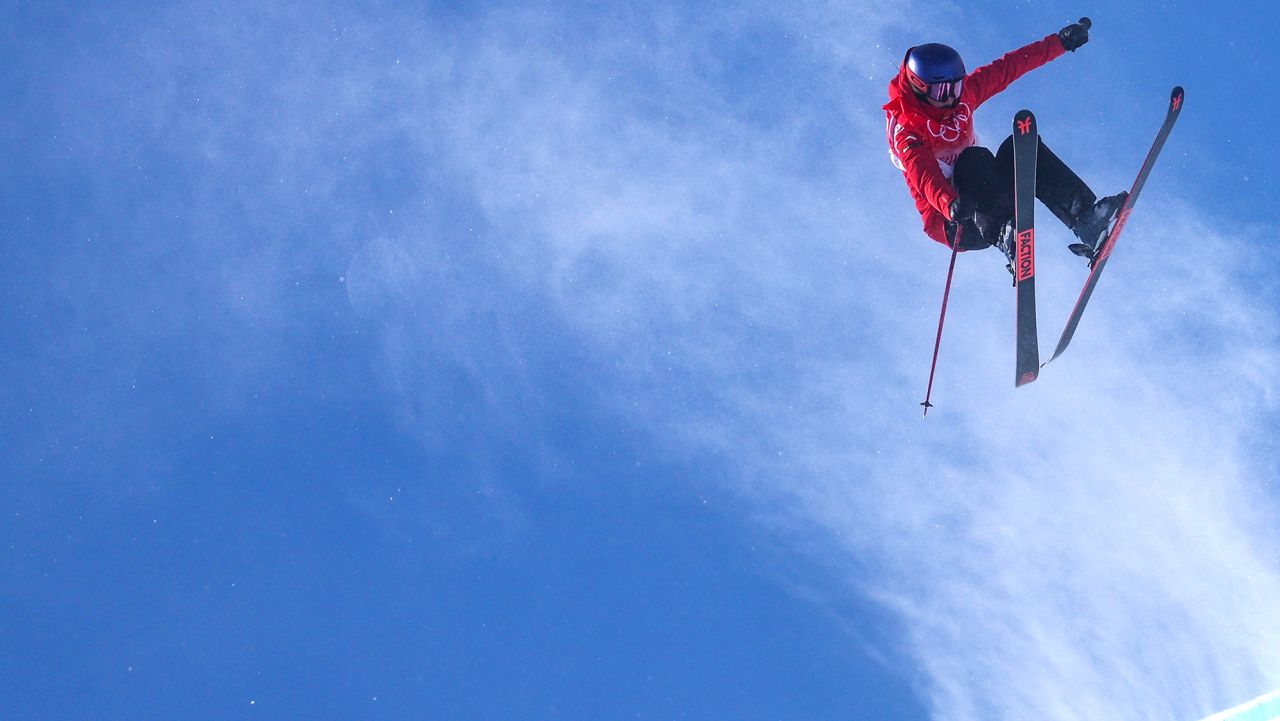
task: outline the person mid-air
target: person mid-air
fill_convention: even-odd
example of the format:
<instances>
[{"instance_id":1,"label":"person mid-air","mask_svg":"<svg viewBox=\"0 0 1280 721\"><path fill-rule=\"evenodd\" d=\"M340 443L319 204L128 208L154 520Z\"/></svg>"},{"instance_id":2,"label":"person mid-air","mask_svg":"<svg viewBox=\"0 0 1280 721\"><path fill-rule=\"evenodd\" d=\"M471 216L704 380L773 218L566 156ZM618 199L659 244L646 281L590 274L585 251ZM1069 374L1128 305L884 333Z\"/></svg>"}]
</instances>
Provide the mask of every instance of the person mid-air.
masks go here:
<instances>
[{"instance_id":1,"label":"person mid-air","mask_svg":"<svg viewBox=\"0 0 1280 721\"><path fill-rule=\"evenodd\" d=\"M958 250L965 251L997 246L1013 264L1013 181L1012 136L1004 141L995 154L979 144L974 128L974 111L1024 74L1084 45L1088 40L1089 23L1075 23L968 73L959 54L949 46L933 43L915 46L907 50L898 73L888 87L890 101L883 106L887 116L887 137L892 163L902 171L929 237L952 248L959 237ZM1124 200L1126 192L1100 198L1060 159L1040 141L1037 154L1036 197L1076 235L1069 249L1078 255L1092 259Z\"/></svg>"}]
</instances>

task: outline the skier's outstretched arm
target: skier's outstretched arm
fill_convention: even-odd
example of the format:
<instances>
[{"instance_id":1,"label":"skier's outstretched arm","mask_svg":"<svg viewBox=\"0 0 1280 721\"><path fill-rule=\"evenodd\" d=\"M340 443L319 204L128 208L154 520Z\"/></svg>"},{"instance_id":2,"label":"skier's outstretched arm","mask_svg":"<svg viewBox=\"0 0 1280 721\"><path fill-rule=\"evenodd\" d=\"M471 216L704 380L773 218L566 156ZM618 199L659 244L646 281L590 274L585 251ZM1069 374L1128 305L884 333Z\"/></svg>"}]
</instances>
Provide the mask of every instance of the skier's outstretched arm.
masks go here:
<instances>
[{"instance_id":1,"label":"skier's outstretched arm","mask_svg":"<svg viewBox=\"0 0 1280 721\"><path fill-rule=\"evenodd\" d=\"M1074 51L1088 41L1088 30L1091 24L1083 17L1081 21L1067 26L1058 32L1047 36L1035 42L1010 52L989 64L974 71L966 80L973 94L975 108L1007 87L1023 75L1059 57L1069 50Z\"/></svg>"}]
</instances>

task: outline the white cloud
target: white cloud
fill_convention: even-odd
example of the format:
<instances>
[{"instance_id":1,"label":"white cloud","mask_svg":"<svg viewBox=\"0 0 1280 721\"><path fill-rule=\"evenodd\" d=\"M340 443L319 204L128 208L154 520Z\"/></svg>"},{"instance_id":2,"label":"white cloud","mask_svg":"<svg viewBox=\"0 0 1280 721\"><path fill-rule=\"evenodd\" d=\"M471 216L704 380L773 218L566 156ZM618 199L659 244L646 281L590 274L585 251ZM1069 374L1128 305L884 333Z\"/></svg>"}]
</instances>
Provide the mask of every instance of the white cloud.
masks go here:
<instances>
[{"instance_id":1,"label":"white cloud","mask_svg":"<svg viewBox=\"0 0 1280 721\"><path fill-rule=\"evenodd\" d=\"M807 137L815 107L778 126L762 129L734 112L724 95L733 91L696 74L675 87L681 118L645 112L658 97L610 92L610 78L627 64L583 65L536 42L513 49L500 29L484 49L456 112L457 163L472 168L481 201L532 283L543 283L573 327L644 380L647 405L638 416L658 436L721 451L739 463L739 491L759 500L765 517L784 511L799 538L821 529L832 556L877 560L878 575L845 579L902 614L910 651L938 719L1045 718L1191 718L1280 682L1280 575L1266 497L1256 476L1267 465L1245 448L1274 403L1275 318L1231 282L1242 238L1223 237L1197 212L1149 190L1071 351L1025 391L1012 389L1011 298L998 261L982 254L964 257L943 354L936 417L923 423L913 407L923 385L946 252L924 240L879 147L878 121L849 120L856 134L833 145L844 165L831 175L794 173L787 152ZM1041 337L1050 344L1084 273L1046 231ZM1171 218L1198 238L1195 254L1161 253L1153 218ZM689 70L680 51L701 52L697 35L669 41L652 75L673 78ZM883 77L844 87L851 108L872 118ZM857 61L822 43L792 42L865 70L891 49ZM672 396L673 374L700 387L695 405Z\"/></svg>"}]
</instances>

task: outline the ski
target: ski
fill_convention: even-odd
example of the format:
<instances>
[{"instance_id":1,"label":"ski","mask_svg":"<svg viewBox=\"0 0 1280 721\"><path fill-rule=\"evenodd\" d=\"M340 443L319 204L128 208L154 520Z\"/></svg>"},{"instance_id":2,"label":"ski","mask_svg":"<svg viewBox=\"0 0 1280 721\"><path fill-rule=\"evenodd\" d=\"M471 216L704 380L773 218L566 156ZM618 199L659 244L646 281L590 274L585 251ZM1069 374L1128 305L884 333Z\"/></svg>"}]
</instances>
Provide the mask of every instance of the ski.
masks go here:
<instances>
[{"instance_id":1,"label":"ski","mask_svg":"<svg viewBox=\"0 0 1280 721\"><path fill-rule=\"evenodd\" d=\"M1127 224L1131 211L1164 144L1183 107L1184 93L1183 88L1179 86L1172 89L1166 117L1132 186L1109 233L1090 262L1090 273L1063 331L1054 353L1046 364L1060 356L1070 343L1081 317L1119 237Z\"/></svg>"},{"instance_id":2,"label":"ski","mask_svg":"<svg viewBox=\"0 0 1280 721\"><path fill-rule=\"evenodd\" d=\"M1036 167L1039 141L1037 124L1033 113L1024 109L1015 114L1013 127L1015 231L1013 260L1016 294L1016 363L1015 386L1021 386L1036 380L1040 368L1039 357L1035 299L1034 209L1036 188Z\"/></svg>"}]
</instances>

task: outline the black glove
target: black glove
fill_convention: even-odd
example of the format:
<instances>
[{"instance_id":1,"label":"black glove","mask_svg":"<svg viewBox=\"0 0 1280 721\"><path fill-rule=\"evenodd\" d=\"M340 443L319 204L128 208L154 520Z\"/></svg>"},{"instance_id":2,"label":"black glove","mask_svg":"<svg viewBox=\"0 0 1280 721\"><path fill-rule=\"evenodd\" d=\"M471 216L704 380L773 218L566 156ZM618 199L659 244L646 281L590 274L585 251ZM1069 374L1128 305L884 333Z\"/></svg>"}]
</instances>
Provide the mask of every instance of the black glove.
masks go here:
<instances>
[{"instance_id":1,"label":"black glove","mask_svg":"<svg viewBox=\"0 0 1280 721\"><path fill-rule=\"evenodd\" d=\"M1086 16L1078 22L1067 26L1063 28L1058 32L1058 36L1065 50L1073 52L1083 45L1087 43L1089 39L1089 30L1091 26L1091 21Z\"/></svg>"},{"instance_id":2,"label":"black glove","mask_svg":"<svg viewBox=\"0 0 1280 721\"><path fill-rule=\"evenodd\" d=\"M973 217L977 209L977 202L973 197L959 196L950 204L948 211L950 220L958 223Z\"/></svg>"}]
</instances>

